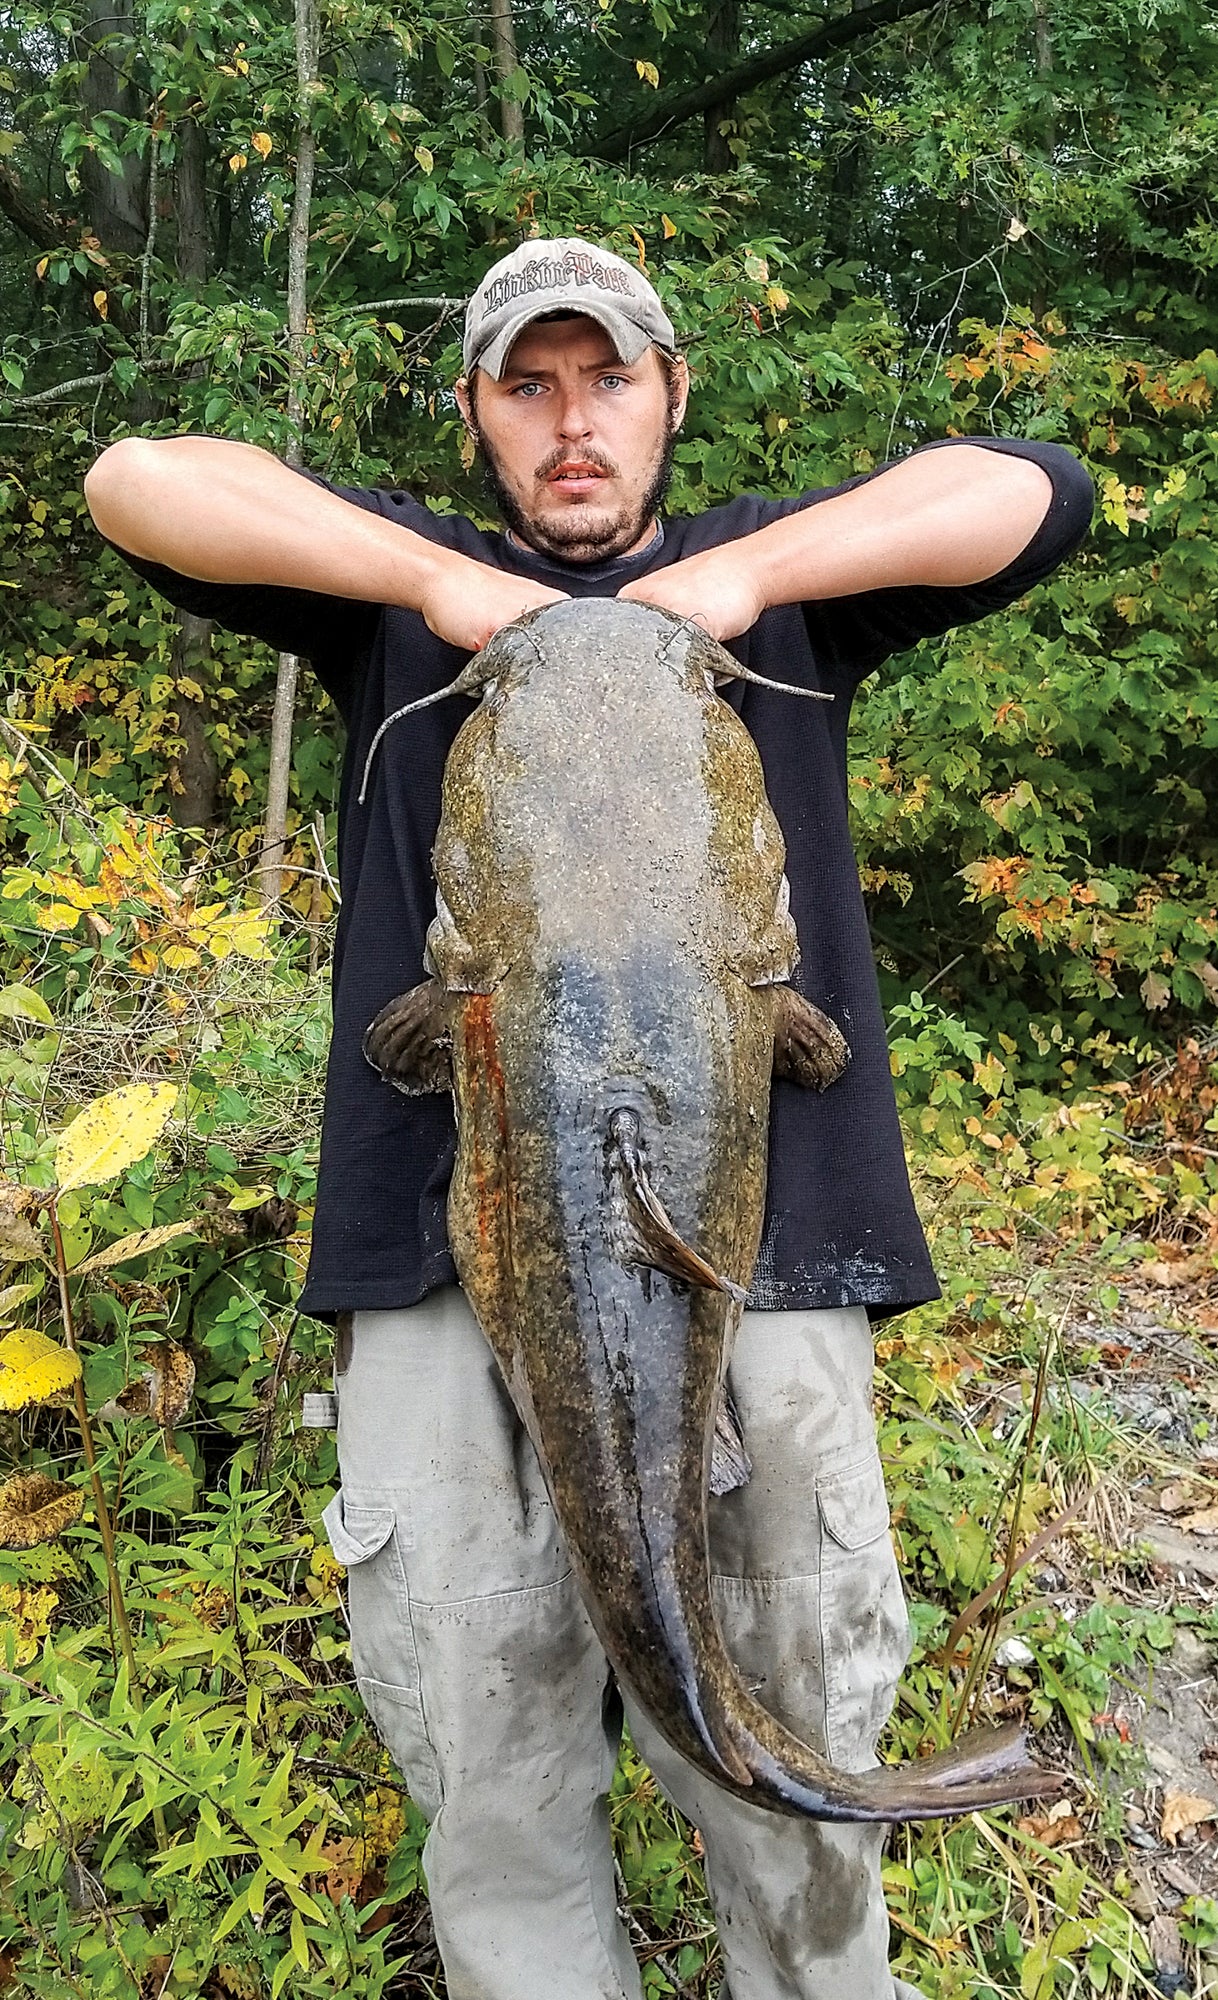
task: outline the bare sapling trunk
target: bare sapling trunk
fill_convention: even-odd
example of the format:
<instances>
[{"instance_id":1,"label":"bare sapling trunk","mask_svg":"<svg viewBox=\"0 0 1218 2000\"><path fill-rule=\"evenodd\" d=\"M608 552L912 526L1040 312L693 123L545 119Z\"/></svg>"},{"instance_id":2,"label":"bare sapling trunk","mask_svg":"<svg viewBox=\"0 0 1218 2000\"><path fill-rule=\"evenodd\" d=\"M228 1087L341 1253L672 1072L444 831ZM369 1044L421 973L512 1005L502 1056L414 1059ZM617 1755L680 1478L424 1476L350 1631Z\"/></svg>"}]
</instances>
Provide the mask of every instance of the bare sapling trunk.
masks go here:
<instances>
[{"instance_id":1,"label":"bare sapling trunk","mask_svg":"<svg viewBox=\"0 0 1218 2000\"><path fill-rule=\"evenodd\" d=\"M291 433L286 455L288 463L298 468L303 462L304 428L304 376L307 358L308 250L312 194L316 157L316 139L312 122L312 102L317 82L320 26L318 0L296 0L297 114L295 191L289 232L287 301L289 348L288 405ZM291 761L292 731L299 662L297 654L280 654L271 729L264 845L259 866L262 905L271 909L281 895Z\"/></svg>"}]
</instances>

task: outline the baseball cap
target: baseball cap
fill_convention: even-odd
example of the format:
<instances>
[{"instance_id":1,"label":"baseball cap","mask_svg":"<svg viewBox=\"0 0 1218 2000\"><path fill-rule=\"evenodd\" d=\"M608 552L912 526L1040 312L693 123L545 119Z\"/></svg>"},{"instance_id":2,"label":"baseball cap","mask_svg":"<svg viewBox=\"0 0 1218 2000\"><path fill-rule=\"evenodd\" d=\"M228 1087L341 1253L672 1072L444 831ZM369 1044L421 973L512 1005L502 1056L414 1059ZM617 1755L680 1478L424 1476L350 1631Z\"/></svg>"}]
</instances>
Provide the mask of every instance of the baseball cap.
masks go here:
<instances>
[{"instance_id":1,"label":"baseball cap","mask_svg":"<svg viewBox=\"0 0 1218 2000\"><path fill-rule=\"evenodd\" d=\"M592 318L606 330L621 361L628 366L638 360L650 343L675 352L676 334L657 294L642 272L615 254L579 238L529 239L490 268L468 302L465 318L463 352L466 375L477 366L498 381L513 343L531 322L553 313L573 312Z\"/></svg>"}]
</instances>

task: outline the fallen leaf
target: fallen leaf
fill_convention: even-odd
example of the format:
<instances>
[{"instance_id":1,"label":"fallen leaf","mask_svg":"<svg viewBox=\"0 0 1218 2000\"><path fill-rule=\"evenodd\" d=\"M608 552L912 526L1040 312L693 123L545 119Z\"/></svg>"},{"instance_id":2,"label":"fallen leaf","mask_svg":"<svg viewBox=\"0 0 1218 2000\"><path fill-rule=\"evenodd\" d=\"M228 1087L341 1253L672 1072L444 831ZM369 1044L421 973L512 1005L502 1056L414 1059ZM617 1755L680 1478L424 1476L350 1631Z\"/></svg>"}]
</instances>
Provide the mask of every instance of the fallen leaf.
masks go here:
<instances>
[{"instance_id":1,"label":"fallen leaf","mask_svg":"<svg viewBox=\"0 0 1218 2000\"><path fill-rule=\"evenodd\" d=\"M1195 1487L1188 1480L1178 1480L1170 1483L1161 1490L1157 1503L1160 1511L1170 1515L1182 1513L1195 1505L1199 1495Z\"/></svg>"},{"instance_id":2,"label":"fallen leaf","mask_svg":"<svg viewBox=\"0 0 1218 2000\"><path fill-rule=\"evenodd\" d=\"M1179 1526L1185 1531L1202 1535L1218 1535L1218 1506L1210 1506L1185 1515L1179 1520Z\"/></svg>"},{"instance_id":3,"label":"fallen leaf","mask_svg":"<svg viewBox=\"0 0 1218 2000\"><path fill-rule=\"evenodd\" d=\"M1020 1819L1017 1823L1018 1830L1036 1839L1045 1847L1052 1847L1083 1838L1083 1829L1068 1801L1060 1801L1066 1808L1065 1814L1055 1818L1052 1813L1046 1817L1034 1816Z\"/></svg>"},{"instance_id":4,"label":"fallen leaf","mask_svg":"<svg viewBox=\"0 0 1218 2000\"><path fill-rule=\"evenodd\" d=\"M1149 1283L1167 1287L1182 1286L1213 1269L1211 1252L1207 1251L1169 1262L1155 1259L1140 1266L1137 1275Z\"/></svg>"},{"instance_id":5,"label":"fallen leaf","mask_svg":"<svg viewBox=\"0 0 1218 2000\"><path fill-rule=\"evenodd\" d=\"M1165 1795L1160 1827L1160 1836L1173 1846L1182 1832L1218 1816L1218 1807L1212 1800L1173 1789Z\"/></svg>"}]
</instances>

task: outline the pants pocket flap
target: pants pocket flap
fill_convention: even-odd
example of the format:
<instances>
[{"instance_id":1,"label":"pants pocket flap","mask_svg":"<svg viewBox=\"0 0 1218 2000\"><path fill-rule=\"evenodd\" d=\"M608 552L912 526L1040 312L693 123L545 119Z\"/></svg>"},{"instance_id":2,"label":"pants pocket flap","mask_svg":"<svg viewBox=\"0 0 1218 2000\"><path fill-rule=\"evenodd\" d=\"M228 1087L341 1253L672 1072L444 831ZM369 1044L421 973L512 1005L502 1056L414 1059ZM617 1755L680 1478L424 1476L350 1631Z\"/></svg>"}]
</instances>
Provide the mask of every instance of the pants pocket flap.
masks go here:
<instances>
[{"instance_id":1,"label":"pants pocket flap","mask_svg":"<svg viewBox=\"0 0 1218 2000\"><path fill-rule=\"evenodd\" d=\"M359 1503L347 1499L341 1487L322 1513L321 1517L335 1560L348 1568L367 1560L384 1547L394 1530L395 1516L391 1506Z\"/></svg>"},{"instance_id":2,"label":"pants pocket flap","mask_svg":"<svg viewBox=\"0 0 1218 2000\"><path fill-rule=\"evenodd\" d=\"M861 1550L888 1531L890 1516L882 1469L877 1459L818 1482L817 1495L822 1521L827 1532L841 1548L851 1551Z\"/></svg>"}]
</instances>

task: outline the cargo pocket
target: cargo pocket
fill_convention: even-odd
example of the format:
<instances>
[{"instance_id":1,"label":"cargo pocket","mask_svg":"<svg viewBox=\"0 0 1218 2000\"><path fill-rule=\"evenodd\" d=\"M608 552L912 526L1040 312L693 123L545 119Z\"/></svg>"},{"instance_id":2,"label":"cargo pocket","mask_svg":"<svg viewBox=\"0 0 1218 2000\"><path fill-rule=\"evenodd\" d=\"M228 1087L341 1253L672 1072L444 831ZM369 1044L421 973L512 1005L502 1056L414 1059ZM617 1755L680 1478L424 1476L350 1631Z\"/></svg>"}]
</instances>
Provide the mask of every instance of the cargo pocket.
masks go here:
<instances>
[{"instance_id":1,"label":"cargo pocket","mask_svg":"<svg viewBox=\"0 0 1218 2000\"><path fill-rule=\"evenodd\" d=\"M323 1512L322 1519L334 1556L346 1569L353 1666L360 1693L375 1730L402 1773L414 1802L427 1819L433 1818L443 1800L435 1748L427 1730L412 1607L402 1551L403 1535L394 1507L388 1497L358 1501L340 1489Z\"/></svg>"},{"instance_id":2,"label":"cargo pocket","mask_svg":"<svg viewBox=\"0 0 1218 2000\"><path fill-rule=\"evenodd\" d=\"M880 1462L876 1458L818 1481L817 1497L822 1533L821 1590L821 1639L826 1695L826 1741L830 1760L844 1770L863 1770L874 1763L875 1744L891 1712L900 1676L908 1657L910 1634L902 1587L889 1528L889 1511Z\"/></svg>"}]
</instances>

